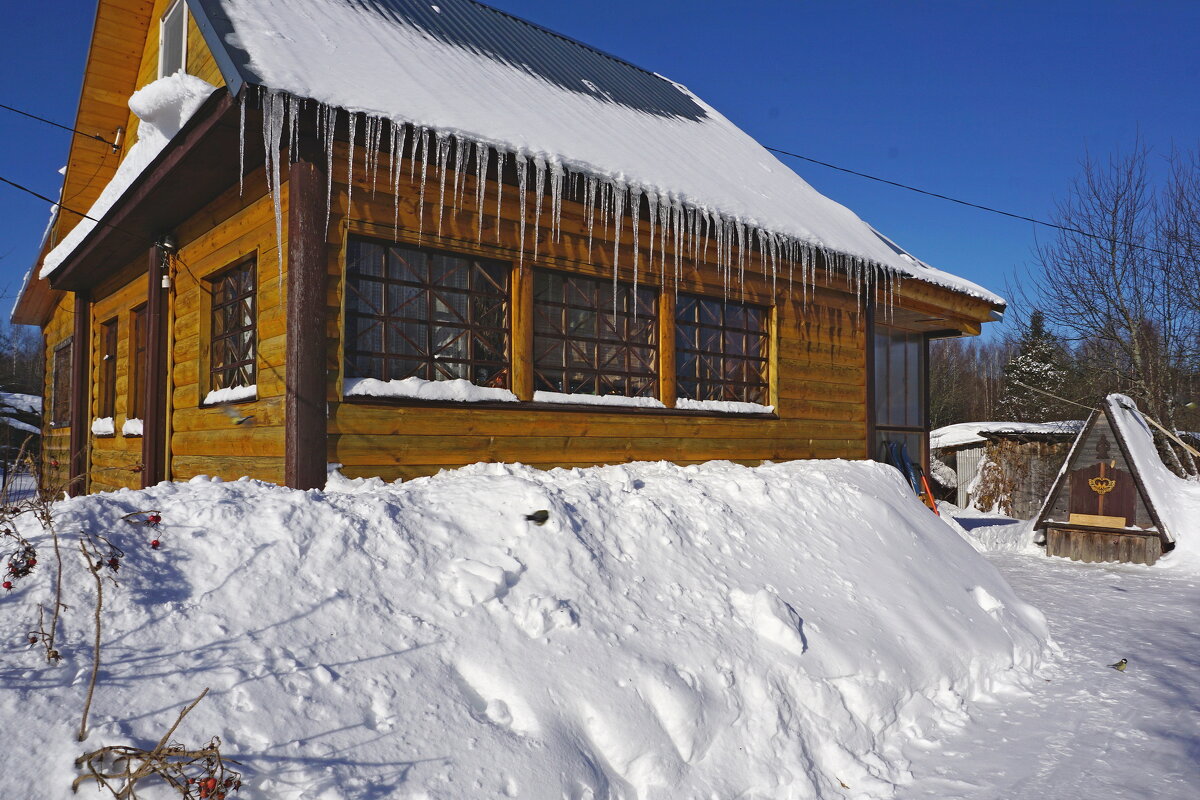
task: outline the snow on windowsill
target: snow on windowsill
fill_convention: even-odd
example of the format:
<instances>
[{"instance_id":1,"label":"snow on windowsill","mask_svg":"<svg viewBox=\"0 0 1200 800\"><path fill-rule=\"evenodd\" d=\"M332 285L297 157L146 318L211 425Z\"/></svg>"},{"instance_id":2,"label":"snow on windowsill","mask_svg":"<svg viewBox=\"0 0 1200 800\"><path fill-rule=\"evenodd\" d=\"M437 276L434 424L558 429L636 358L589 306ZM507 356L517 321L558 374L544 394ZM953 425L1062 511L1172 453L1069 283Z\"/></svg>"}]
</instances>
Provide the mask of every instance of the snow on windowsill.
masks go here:
<instances>
[{"instance_id":1,"label":"snow on windowsill","mask_svg":"<svg viewBox=\"0 0 1200 800\"><path fill-rule=\"evenodd\" d=\"M478 402L518 402L516 395L505 389L478 386L464 379L432 381L412 377L385 381L372 378L346 379L344 383L344 397L369 397L400 398L471 403Z\"/></svg>"},{"instance_id":2,"label":"snow on windowsill","mask_svg":"<svg viewBox=\"0 0 1200 800\"><path fill-rule=\"evenodd\" d=\"M122 435L128 437L139 437L143 435L143 421L139 418L130 418L123 423L122 430Z\"/></svg>"},{"instance_id":3,"label":"snow on windowsill","mask_svg":"<svg viewBox=\"0 0 1200 800\"><path fill-rule=\"evenodd\" d=\"M46 279L69 257L151 163L217 88L205 81L182 71L149 83L129 97L129 108L139 118L138 139L130 148L111 179L87 213L45 258L39 276Z\"/></svg>"},{"instance_id":4,"label":"snow on windowsill","mask_svg":"<svg viewBox=\"0 0 1200 800\"><path fill-rule=\"evenodd\" d=\"M201 405L206 406L216 405L257 399L257 388L256 383L248 386L229 387L210 391L205 397Z\"/></svg>"},{"instance_id":5,"label":"snow on windowsill","mask_svg":"<svg viewBox=\"0 0 1200 800\"><path fill-rule=\"evenodd\" d=\"M618 395L598 395L541 391L536 391L533 398L533 402L537 403L623 407L631 407L665 409L665 405L655 398L645 397L630 397Z\"/></svg>"},{"instance_id":6,"label":"snow on windowsill","mask_svg":"<svg viewBox=\"0 0 1200 800\"><path fill-rule=\"evenodd\" d=\"M707 400L696 400L684 398L678 398L675 405L675 409L698 411L705 411L726 414L774 414L774 407L750 402Z\"/></svg>"},{"instance_id":7,"label":"snow on windowsill","mask_svg":"<svg viewBox=\"0 0 1200 800\"><path fill-rule=\"evenodd\" d=\"M113 436L115 431L113 417L95 418L91 425L91 433L95 436Z\"/></svg>"}]
</instances>

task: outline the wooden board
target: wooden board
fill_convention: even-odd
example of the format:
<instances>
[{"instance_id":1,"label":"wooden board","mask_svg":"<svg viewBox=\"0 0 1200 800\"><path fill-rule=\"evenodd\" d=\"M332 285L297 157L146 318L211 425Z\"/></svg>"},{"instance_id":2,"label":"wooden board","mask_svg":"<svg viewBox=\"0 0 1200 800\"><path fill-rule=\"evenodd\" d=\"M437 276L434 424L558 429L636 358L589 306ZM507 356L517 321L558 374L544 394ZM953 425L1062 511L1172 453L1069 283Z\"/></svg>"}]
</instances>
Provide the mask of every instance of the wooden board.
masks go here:
<instances>
[{"instance_id":1,"label":"wooden board","mask_svg":"<svg viewBox=\"0 0 1200 800\"><path fill-rule=\"evenodd\" d=\"M1163 552L1161 539L1157 533L1111 532L1050 527L1046 533L1046 551L1048 556L1058 556L1085 562L1119 562L1143 564L1154 564Z\"/></svg>"}]
</instances>

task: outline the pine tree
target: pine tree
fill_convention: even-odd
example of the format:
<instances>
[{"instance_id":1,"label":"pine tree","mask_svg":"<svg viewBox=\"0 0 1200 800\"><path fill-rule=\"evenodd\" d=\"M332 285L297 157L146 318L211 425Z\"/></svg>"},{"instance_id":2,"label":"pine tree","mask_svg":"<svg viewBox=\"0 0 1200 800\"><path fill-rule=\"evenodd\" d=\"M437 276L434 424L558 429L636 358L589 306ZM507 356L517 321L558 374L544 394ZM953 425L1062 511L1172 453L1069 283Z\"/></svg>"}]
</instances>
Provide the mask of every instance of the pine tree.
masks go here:
<instances>
[{"instance_id":1,"label":"pine tree","mask_svg":"<svg viewBox=\"0 0 1200 800\"><path fill-rule=\"evenodd\" d=\"M1001 414L1006 420L1030 422L1064 419L1065 410L1062 403L1033 389L1037 389L1063 397L1068 374L1063 363L1063 348L1053 333L1046 329L1043 312L1036 310L1031 313L1028 325L1018 345L1017 352L1005 366L1003 378L1004 392L1000 407Z\"/></svg>"}]
</instances>

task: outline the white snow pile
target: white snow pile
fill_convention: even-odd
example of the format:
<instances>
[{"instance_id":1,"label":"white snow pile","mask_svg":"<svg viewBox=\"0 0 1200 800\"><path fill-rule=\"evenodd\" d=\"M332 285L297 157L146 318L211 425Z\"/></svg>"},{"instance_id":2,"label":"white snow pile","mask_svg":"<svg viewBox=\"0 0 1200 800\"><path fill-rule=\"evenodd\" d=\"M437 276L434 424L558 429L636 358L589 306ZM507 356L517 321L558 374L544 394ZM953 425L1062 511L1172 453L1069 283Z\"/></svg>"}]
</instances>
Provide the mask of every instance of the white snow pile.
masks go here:
<instances>
[{"instance_id":1,"label":"white snow pile","mask_svg":"<svg viewBox=\"0 0 1200 800\"><path fill-rule=\"evenodd\" d=\"M110 436L114 435L114 417L101 417L93 419L90 429L92 434L96 436Z\"/></svg>"},{"instance_id":2,"label":"white snow pile","mask_svg":"<svg viewBox=\"0 0 1200 800\"><path fill-rule=\"evenodd\" d=\"M953 424L935 429L930 432L930 448L934 450L983 443L987 441L985 434L1061 434L1072 437L1081 430L1084 424L1083 420L1065 420L1041 423L1013 422L970 422Z\"/></svg>"},{"instance_id":3,"label":"white snow pile","mask_svg":"<svg viewBox=\"0 0 1200 800\"><path fill-rule=\"evenodd\" d=\"M1163 464L1154 441L1153 432L1132 399L1122 394L1111 394L1105 400L1113 421L1129 450L1129 454L1138 469L1147 500L1152 504L1175 544L1175 549L1155 565L1169 568L1179 566L1200 572L1200 482L1185 480L1178 477Z\"/></svg>"},{"instance_id":4,"label":"white snow pile","mask_svg":"<svg viewBox=\"0 0 1200 800\"><path fill-rule=\"evenodd\" d=\"M862 798L891 796L910 779L902 746L927 746L965 724L965 703L1023 684L1048 650L1046 623L967 542L918 503L894 468L867 462L818 461L744 467L725 462L683 467L663 462L544 472L518 465L481 464L401 484L332 477L326 491L299 492L248 480L226 483L205 479L64 501L56 507L59 530L103 532L126 552L117 587L105 590L104 659L87 743L73 741L89 663L94 584L69 554L60 668L46 667L38 653L6 647L0 683L0 725L13 732L0 756L7 797L66 797L78 753L104 744L154 745L186 701L212 688L172 738L194 744L219 734L224 754L241 761L247 800L506 797L543 798ZM0 600L0 642L22 642L39 605L49 602L47 566ZM130 525L122 515L159 509L161 526ZM547 510L544 525L526 517Z\"/></svg>"},{"instance_id":5,"label":"white snow pile","mask_svg":"<svg viewBox=\"0 0 1200 800\"><path fill-rule=\"evenodd\" d=\"M44 259L39 276L45 279L56 270L83 241L133 183L156 158L216 88L202 79L180 72L151 82L129 97L129 108L139 119L137 142L131 146L111 179L87 213Z\"/></svg>"},{"instance_id":6,"label":"white snow pile","mask_svg":"<svg viewBox=\"0 0 1200 800\"><path fill-rule=\"evenodd\" d=\"M608 213L620 219L627 208L635 231L643 196L648 200L651 241L657 216L665 241L694 236L695 211L727 238L716 254L725 267L736 245L757 243L772 259L792 245L822 248L850 258L858 278L866 265L882 265L892 274L912 276L1002 305L1003 300L980 286L924 264L893 244L845 207L820 194L751 137L682 86L668 81L699 112L699 119L647 111L617 102L603 92L604 78L594 74L569 88L538 74L532 68L432 34L411 20L429 9L393 9L391 3L363 3L346 0L221 0L219 4L233 30L225 44L247 55L253 82L267 89L264 141L277 141L286 128L281 116L298 98L366 115L367 140L377 149L380 140L405 135L380 123L404 123L420 131L426 165L431 164L429 133L439 135L436 157L443 199L447 193L445 172L451 136L462 145L495 149L517 163L524 199L527 164L537 168L532 183L538 193L549 180L555 209L571 176L588 178L588 197L604 195ZM443 8L430 6L445 24L463 27L524 25L498 12L482 21L468 0L447 0ZM583 70L563 37L547 33L539 43L555 60Z\"/></svg>"},{"instance_id":7,"label":"white snow pile","mask_svg":"<svg viewBox=\"0 0 1200 800\"><path fill-rule=\"evenodd\" d=\"M130 418L125 420L122 426L122 435L131 437L136 436L142 436L144 427L142 418Z\"/></svg>"},{"instance_id":8,"label":"white snow pile","mask_svg":"<svg viewBox=\"0 0 1200 800\"><path fill-rule=\"evenodd\" d=\"M415 377L385 381L371 378L348 379L344 380L344 396L378 397L460 402L517 402L518 398L510 390L476 385L465 379L431 381Z\"/></svg>"},{"instance_id":9,"label":"white snow pile","mask_svg":"<svg viewBox=\"0 0 1200 800\"><path fill-rule=\"evenodd\" d=\"M255 399L257 395L257 384L234 386L209 391L202 402L203 406L217 405Z\"/></svg>"}]
</instances>

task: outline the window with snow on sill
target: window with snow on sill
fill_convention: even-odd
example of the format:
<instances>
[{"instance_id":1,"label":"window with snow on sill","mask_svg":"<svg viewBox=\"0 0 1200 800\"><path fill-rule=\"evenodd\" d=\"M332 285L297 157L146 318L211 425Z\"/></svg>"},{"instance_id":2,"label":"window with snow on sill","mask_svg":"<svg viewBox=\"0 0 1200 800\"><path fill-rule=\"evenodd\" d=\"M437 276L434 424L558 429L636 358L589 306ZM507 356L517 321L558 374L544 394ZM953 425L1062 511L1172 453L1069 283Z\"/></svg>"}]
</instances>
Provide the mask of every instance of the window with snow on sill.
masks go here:
<instances>
[{"instance_id":1,"label":"window with snow on sill","mask_svg":"<svg viewBox=\"0 0 1200 800\"><path fill-rule=\"evenodd\" d=\"M205 397L202 403L203 406L208 406L257 399L257 388L256 383L248 386L238 386L212 390Z\"/></svg>"},{"instance_id":2,"label":"window with snow on sill","mask_svg":"<svg viewBox=\"0 0 1200 800\"><path fill-rule=\"evenodd\" d=\"M369 397L459 402L518 402L518 398L510 390L497 388L477 386L464 379L432 381L414 377L384 381L372 378L347 379L344 384L344 397Z\"/></svg>"},{"instance_id":3,"label":"window with snow on sill","mask_svg":"<svg viewBox=\"0 0 1200 800\"><path fill-rule=\"evenodd\" d=\"M598 395L571 393L562 393L546 391L536 391L533 398L533 402L556 404L589 405L617 407L637 407L642 408L665 409L665 405L656 398L648 397L631 397L620 395Z\"/></svg>"},{"instance_id":4,"label":"window with snow on sill","mask_svg":"<svg viewBox=\"0 0 1200 800\"><path fill-rule=\"evenodd\" d=\"M695 400L684 398L679 398L676 403L675 408L684 410L703 411L730 414L769 414L774 413L774 407L751 402L708 400Z\"/></svg>"}]
</instances>

